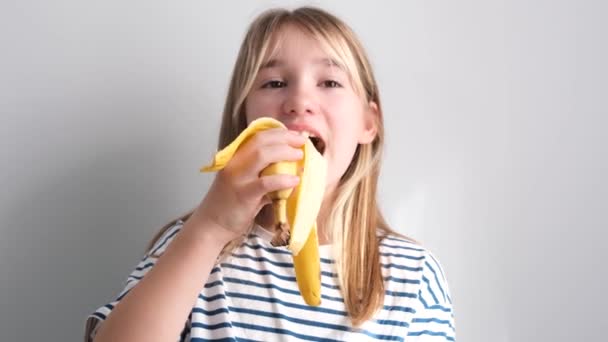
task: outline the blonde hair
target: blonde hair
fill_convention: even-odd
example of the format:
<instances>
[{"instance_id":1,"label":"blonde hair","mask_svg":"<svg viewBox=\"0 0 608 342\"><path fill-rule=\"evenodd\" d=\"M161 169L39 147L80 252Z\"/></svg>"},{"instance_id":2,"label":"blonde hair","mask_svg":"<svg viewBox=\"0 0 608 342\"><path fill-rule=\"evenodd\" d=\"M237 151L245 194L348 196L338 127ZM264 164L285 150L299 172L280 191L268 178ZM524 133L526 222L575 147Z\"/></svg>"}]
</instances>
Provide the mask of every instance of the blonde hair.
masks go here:
<instances>
[{"instance_id":1,"label":"blonde hair","mask_svg":"<svg viewBox=\"0 0 608 342\"><path fill-rule=\"evenodd\" d=\"M379 245L381 238L389 234L400 235L390 228L381 214L376 198L378 180L384 140L384 129L378 88L366 53L352 30L342 21L326 11L312 7L302 7L294 10L278 9L268 10L257 17L251 24L241 45L232 75L224 108L218 147L223 148L236 138L247 125L244 105L255 78L262 64L273 53L271 43L276 34L287 24L293 25L318 40L348 72L355 90L366 104L374 102L379 110L376 117L377 135L371 143L358 146L351 162L336 188L337 194L328 218L329 237L332 241L339 283L346 309L355 328L370 318L383 306L385 292L380 260ZM192 211L166 225L153 239L151 245L170 227L178 220L187 220ZM239 246L242 241L237 239L225 246L223 255Z\"/></svg>"}]
</instances>

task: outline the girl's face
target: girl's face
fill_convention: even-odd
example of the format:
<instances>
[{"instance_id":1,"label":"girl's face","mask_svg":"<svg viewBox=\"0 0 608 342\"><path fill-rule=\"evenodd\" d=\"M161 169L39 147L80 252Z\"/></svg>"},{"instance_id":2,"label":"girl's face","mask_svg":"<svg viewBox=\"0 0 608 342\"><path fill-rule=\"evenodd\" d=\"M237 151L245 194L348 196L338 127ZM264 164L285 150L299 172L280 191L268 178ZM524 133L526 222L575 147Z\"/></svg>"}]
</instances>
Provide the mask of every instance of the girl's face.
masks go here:
<instances>
[{"instance_id":1,"label":"girl's face","mask_svg":"<svg viewBox=\"0 0 608 342\"><path fill-rule=\"evenodd\" d=\"M376 126L374 117L377 113L377 106L373 103L367 104L356 94L346 71L332 61L315 39L303 33L293 26L287 25L281 32L281 43L273 57L264 63L257 76L245 104L247 123L263 116L275 118L285 124L290 130L306 131L322 140L324 146L323 155L328 163L327 188L333 190L348 167L358 144L372 143L376 133Z\"/></svg>"}]
</instances>

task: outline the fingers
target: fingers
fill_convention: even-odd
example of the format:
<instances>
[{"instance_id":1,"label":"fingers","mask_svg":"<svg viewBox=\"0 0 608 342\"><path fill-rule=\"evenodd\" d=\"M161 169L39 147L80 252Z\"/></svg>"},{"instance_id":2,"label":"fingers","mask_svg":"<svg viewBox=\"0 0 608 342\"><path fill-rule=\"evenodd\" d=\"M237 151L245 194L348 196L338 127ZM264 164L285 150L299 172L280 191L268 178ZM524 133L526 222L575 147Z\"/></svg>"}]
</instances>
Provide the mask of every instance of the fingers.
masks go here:
<instances>
[{"instance_id":1,"label":"fingers","mask_svg":"<svg viewBox=\"0 0 608 342\"><path fill-rule=\"evenodd\" d=\"M268 194L278 190L293 188L299 184L298 176L280 174L260 176L261 171L270 164L282 161L297 161L303 157L302 147L306 142L306 138L295 132L284 129L271 129L258 132L240 146L232 158L223 169L219 170L213 183L202 205L204 215L211 217L223 227L238 233L246 231L246 227L250 226L251 221L263 206L272 202Z\"/></svg>"},{"instance_id":2,"label":"fingers","mask_svg":"<svg viewBox=\"0 0 608 342\"><path fill-rule=\"evenodd\" d=\"M264 203L270 202L266 194L270 192L292 188L298 185L299 181L299 177L291 175L276 174L276 175L263 176L254 181L249 183L243 190L244 194L245 195L251 198L261 198L262 196Z\"/></svg>"},{"instance_id":3,"label":"fingers","mask_svg":"<svg viewBox=\"0 0 608 342\"><path fill-rule=\"evenodd\" d=\"M249 139L240 149L245 155L255 150L271 145L286 145L298 148L305 144L306 138L297 132L279 128L271 129L259 132Z\"/></svg>"},{"instance_id":4,"label":"fingers","mask_svg":"<svg viewBox=\"0 0 608 342\"><path fill-rule=\"evenodd\" d=\"M262 201L268 192L295 187L299 181L298 177L289 175L276 175L260 176L261 171L271 164L284 161L297 161L303 159L303 152L301 147L306 142L306 138L293 131L282 129L270 129L257 133L240 147L231 160L219 174L228 184L232 184L240 198L250 203Z\"/></svg>"},{"instance_id":5,"label":"fingers","mask_svg":"<svg viewBox=\"0 0 608 342\"><path fill-rule=\"evenodd\" d=\"M274 163L286 161L297 161L303 159L303 153L302 149L298 149L287 145L270 145L261 148L255 151L249 156L250 160L249 164L252 172L258 174L265 168L271 164Z\"/></svg>"},{"instance_id":6,"label":"fingers","mask_svg":"<svg viewBox=\"0 0 608 342\"><path fill-rule=\"evenodd\" d=\"M306 137L296 131L289 130L277 128L278 129L272 129L261 132L263 134L258 134L254 137L259 140L259 146L263 146L278 143L285 143L294 147L301 147L306 141Z\"/></svg>"},{"instance_id":7,"label":"fingers","mask_svg":"<svg viewBox=\"0 0 608 342\"><path fill-rule=\"evenodd\" d=\"M283 129L271 129L258 133L249 140L239 149L228 167L234 170L239 170L242 176L249 178L245 174L256 177L264 168L273 163L284 161L299 161L303 156L301 146L305 144L306 138L300 135L296 132Z\"/></svg>"}]
</instances>

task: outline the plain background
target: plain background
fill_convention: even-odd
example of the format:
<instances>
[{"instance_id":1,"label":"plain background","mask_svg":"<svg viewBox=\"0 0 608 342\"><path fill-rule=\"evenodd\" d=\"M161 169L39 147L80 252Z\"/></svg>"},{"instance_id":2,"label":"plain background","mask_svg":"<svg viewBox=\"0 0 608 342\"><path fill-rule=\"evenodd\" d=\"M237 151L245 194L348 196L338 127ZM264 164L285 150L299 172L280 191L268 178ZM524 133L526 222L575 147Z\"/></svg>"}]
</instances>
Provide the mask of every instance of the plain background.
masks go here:
<instances>
[{"instance_id":1,"label":"plain background","mask_svg":"<svg viewBox=\"0 0 608 342\"><path fill-rule=\"evenodd\" d=\"M606 273L607 175L608 4L604 1L401 1L372 2L330 1L305 2L251 1L3 1L0 7L0 189L0 341L80 341L86 316L112 299L120 290L153 234L164 224L199 203L212 177L197 171L215 152L221 111L233 62L248 22L270 5L318 4L340 16L356 30L371 56L383 99L387 144L379 195L390 223L398 230L417 239L434 252L445 268L455 305L458 341L605 341Z\"/></svg>"}]
</instances>

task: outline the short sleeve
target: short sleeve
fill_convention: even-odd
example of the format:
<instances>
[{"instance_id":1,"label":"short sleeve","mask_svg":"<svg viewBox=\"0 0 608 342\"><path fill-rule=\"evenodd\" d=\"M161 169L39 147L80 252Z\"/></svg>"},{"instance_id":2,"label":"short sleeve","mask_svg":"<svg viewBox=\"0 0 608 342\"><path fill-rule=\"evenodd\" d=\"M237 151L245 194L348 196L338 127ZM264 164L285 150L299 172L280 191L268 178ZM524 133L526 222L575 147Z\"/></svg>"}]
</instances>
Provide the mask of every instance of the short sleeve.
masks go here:
<instances>
[{"instance_id":1,"label":"short sleeve","mask_svg":"<svg viewBox=\"0 0 608 342\"><path fill-rule=\"evenodd\" d=\"M422 279L418 293L418 300L415 314L410 326L408 334L408 341L423 342L434 342L455 341L455 325L453 307L447 280L440 264L433 254L427 251L423 264L422 271Z\"/></svg>"},{"instance_id":2,"label":"short sleeve","mask_svg":"<svg viewBox=\"0 0 608 342\"><path fill-rule=\"evenodd\" d=\"M84 342L92 341L100 325L100 323L104 321L121 299L125 297L128 293L154 266L159 258L181 229L184 221L178 220L175 224L171 226L162 234L158 240L133 270L127 278L125 285L118 295L114 300L105 305L100 307L87 317L85 328ZM184 330L177 340L182 342L189 333L189 321L187 321Z\"/></svg>"}]
</instances>

